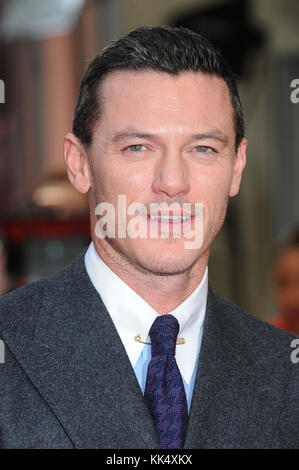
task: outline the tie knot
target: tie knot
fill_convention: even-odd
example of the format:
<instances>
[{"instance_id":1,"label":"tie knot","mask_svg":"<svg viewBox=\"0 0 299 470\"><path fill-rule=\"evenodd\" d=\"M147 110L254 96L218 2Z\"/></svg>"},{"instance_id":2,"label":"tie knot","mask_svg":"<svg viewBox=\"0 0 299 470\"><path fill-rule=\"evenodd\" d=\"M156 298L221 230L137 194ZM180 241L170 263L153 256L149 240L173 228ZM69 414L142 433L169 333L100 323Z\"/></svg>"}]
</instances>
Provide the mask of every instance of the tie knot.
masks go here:
<instances>
[{"instance_id":1,"label":"tie knot","mask_svg":"<svg viewBox=\"0 0 299 470\"><path fill-rule=\"evenodd\" d=\"M179 330L179 324L176 318L169 314L159 315L155 320L150 329L149 334L151 339L152 349L152 356L159 354L165 354L174 355L176 346L177 337Z\"/></svg>"}]
</instances>

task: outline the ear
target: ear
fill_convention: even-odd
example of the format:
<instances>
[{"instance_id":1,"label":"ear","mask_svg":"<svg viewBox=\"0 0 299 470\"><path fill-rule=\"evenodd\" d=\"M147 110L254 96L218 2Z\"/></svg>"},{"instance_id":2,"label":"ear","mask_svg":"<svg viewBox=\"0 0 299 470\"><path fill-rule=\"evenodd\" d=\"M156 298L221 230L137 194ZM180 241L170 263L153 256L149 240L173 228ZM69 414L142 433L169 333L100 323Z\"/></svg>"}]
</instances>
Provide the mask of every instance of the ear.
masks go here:
<instances>
[{"instance_id":1,"label":"ear","mask_svg":"<svg viewBox=\"0 0 299 470\"><path fill-rule=\"evenodd\" d=\"M246 163L246 157L247 141L244 137L239 145L237 152L234 158L233 167L232 179L229 194L230 198L238 194L240 186L243 171L245 167Z\"/></svg>"},{"instance_id":2,"label":"ear","mask_svg":"<svg viewBox=\"0 0 299 470\"><path fill-rule=\"evenodd\" d=\"M77 191L81 193L87 193L90 187L90 173L87 156L86 152L79 139L72 133L68 133L65 137L64 142L64 158L67 169L68 178Z\"/></svg>"}]
</instances>

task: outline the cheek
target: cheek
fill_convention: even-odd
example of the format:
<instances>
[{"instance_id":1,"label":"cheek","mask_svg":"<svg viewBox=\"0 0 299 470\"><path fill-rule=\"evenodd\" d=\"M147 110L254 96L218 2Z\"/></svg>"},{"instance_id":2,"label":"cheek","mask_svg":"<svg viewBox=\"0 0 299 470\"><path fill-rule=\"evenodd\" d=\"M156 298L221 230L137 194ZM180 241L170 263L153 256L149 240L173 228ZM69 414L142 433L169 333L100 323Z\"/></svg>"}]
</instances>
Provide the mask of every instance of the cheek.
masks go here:
<instances>
[{"instance_id":1,"label":"cheek","mask_svg":"<svg viewBox=\"0 0 299 470\"><path fill-rule=\"evenodd\" d=\"M145 165L142 166L130 165L128 166L119 166L114 172L107 175L108 184L113 187L113 192L115 193L127 195L128 201L135 202L146 200L151 197L151 190L154 177L153 169Z\"/></svg>"},{"instance_id":2,"label":"cheek","mask_svg":"<svg viewBox=\"0 0 299 470\"><path fill-rule=\"evenodd\" d=\"M122 194L124 190L126 178L117 169L114 165L107 165L106 161L105 163L98 162L93 168L93 189L98 199L104 200L108 202L114 200L118 194Z\"/></svg>"},{"instance_id":3,"label":"cheek","mask_svg":"<svg viewBox=\"0 0 299 470\"><path fill-rule=\"evenodd\" d=\"M230 183L229 182L229 177L223 177L223 171L221 174L215 171L216 172L209 172L209 174L197 181L197 187L196 195L192 199L203 203L204 219L204 230L208 237L214 237L215 233L218 232L223 223L225 216L229 197L228 196Z\"/></svg>"},{"instance_id":4,"label":"cheek","mask_svg":"<svg viewBox=\"0 0 299 470\"><path fill-rule=\"evenodd\" d=\"M224 203L227 201L231 182L231 173L229 170L223 171L215 167L210 170L204 174L198 175L198 177L193 180L194 193L198 201L205 203L210 207L223 207Z\"/></svg>"}]
</instances>

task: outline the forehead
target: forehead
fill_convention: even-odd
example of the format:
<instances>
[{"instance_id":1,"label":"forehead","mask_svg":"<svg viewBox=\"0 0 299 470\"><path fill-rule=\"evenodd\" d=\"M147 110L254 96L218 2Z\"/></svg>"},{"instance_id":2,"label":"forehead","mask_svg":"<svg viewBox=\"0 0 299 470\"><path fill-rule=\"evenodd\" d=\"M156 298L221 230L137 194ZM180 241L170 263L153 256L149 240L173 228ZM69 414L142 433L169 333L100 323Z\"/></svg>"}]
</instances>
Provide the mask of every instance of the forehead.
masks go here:
<instances>
[{"instance_id":1,"label":"forehead","mask_svg":"<svg viewBox=\"0 0 299 470\"><path fill-rule=\"evenodd\" d=\"M105 126L113 125L121 128L130 125L135 126L156 127L163 126L168 127L175 126L183 129L187 126L190 131L190 126L196 128L221 128L226 134L234 136L233 109L228 88L224 80L214 75L209 75L196 72L183 72L175 76L163 72L149 71L116 71L106 77L101 87L100 92L102 107L101 119L98 125Z\"/></svg>"}]
</instances>

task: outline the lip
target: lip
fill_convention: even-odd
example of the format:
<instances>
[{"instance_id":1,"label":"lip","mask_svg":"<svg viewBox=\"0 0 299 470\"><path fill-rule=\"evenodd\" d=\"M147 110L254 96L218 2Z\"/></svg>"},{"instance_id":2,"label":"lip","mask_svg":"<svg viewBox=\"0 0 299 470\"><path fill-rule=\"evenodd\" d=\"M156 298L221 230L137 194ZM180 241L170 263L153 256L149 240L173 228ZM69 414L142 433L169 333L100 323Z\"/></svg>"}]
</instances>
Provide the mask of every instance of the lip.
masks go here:
<instances>
[{"instance_id":1,"label":"lip","mask_svg":"<svg viewBox=\"0 0 299 470\"><path fill-rule=\"evenodd\" d=\"M193 214L189 212L185 211L174 211L176 210L162 211L159 210L155 212L151 212L146 216L151 217L183 217L192 218L193 216Z\"/></svg>"},{"instance_id":2,"label":"lip","mask_svg":"<svg viewBox=\"0 0 299 470\"><path fill-rule=\"evenodd\" d=\"M182 224L186 222L190 222L193 218L193 216L188 214L181 214L167 213L162 214L158 213L160 214L148 214L147 218L148 218L149 222L152 222L160 224L168 224L166 225L175 224Z\"/></svg>"}]
</instances>

